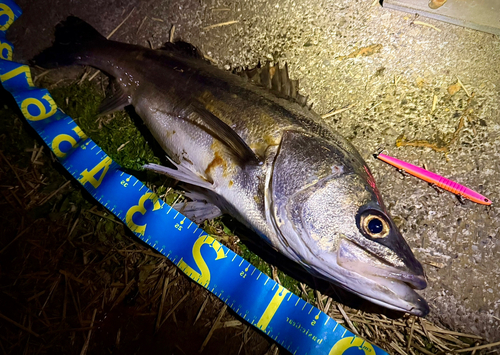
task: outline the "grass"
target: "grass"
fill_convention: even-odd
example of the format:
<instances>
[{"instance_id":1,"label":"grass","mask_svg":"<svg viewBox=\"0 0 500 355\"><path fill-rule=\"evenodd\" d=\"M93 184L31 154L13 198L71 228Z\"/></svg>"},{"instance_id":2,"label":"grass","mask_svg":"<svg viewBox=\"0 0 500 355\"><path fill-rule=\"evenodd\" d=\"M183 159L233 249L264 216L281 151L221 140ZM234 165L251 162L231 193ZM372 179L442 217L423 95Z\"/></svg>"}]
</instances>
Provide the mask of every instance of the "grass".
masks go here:
<instances>
[{"instance_id":1,"label":"grass","mask_svg":"<svg viewBox=\"0 0 500 355\"><path fill-rule=\"evenodd\" d=\"M66 113L73 118L86 134L90 137L115 161L125 168L135 170L142 170L142 166L147 163L160 163L150 146L128 113L124 111L119 111L107 116L96 118L100 103L104 98L102 92L97 89L96 85L85 80L82 84L74 83L68 86L54 89L50 91L58 106Z\"/></svg>"}]
</instances>

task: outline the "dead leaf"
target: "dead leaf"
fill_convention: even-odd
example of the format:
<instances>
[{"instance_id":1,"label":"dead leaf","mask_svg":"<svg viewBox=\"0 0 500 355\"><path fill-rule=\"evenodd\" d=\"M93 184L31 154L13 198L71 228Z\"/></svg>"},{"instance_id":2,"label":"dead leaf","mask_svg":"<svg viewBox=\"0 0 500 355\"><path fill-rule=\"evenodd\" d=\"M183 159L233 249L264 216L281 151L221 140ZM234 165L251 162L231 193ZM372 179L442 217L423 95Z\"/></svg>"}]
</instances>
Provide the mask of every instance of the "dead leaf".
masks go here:
<instances>
[{"instance_id":1,"label":"dead leaf","mask_svg":"<svg viewBox=\"0 0 500 355\"><path fill-rule=\"evenodd\" d=\"M362 56L369 56L374 54L380 52L383 46L380 44L374 44L372 45L360 48L354 51L348 55L339 57L336 59L343 60L341 59L356 58Z\"/></svg>"},{"instance_id":2,"label":"dead leaf","mask_svg":"<svg viewBox=\"0 0 500 355\"><path fill-rule=\"evenodd\" d=\"M428 4L428 6L432 9L436 9L440 7L445 4L447 0L430 0Z\"/></svg>"},{"instance_id":3,"label":"dead leaf","mask_svg":"<svg viewBox=\"0 0 500 355\"><path fill-rule=\"evenodd\" d=\"M447 90L448 90L448 93L452 96L456 93L461 89L461 86L459 82L456 83L451 85L450 85Z\"/></svg>"}]
</instances>

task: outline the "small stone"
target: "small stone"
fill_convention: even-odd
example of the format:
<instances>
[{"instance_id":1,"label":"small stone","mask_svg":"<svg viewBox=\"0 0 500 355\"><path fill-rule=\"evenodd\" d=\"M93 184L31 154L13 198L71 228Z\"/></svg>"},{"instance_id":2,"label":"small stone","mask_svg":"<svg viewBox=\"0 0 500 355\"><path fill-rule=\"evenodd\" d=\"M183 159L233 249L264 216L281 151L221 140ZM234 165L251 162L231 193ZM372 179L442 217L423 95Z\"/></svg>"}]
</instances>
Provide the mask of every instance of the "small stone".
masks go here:
<instances>
[{"instance_id":1,"label":"small stone","mask_svg":"<svg viewBox=\"0 0 500 355\"><path fill-rule=\"evenodd\" d=\"M419 77L416 80L416 84L419 89L423 88L425 81L423 78Z\"/></svg>"}]
</instances>

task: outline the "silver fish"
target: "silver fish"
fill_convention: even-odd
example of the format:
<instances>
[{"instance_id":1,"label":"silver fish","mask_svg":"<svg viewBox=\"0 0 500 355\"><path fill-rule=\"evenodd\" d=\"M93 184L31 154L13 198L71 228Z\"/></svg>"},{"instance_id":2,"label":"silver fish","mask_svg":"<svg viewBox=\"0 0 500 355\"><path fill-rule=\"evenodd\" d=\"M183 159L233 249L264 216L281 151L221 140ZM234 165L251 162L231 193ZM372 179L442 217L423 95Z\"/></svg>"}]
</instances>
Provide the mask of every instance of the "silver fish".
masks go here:
<instances>
[{"instance_id":1,"label":"silver fish","mask_svg":"<svg viewBox=\"0 0 500 355\"><path fill-rule=\"evenodd\" d=\"M388 213L368 167L354 147L345 139L322 123L320 117L300 103L304 99L297 93L296 82L290 80L286 69L266 68L260 86L231 73L219 69L204 61L193 47L184 43L170 44L159 50L107 40L86 22L74 17L70 17L56 27L56 40L53 46L34 58L34 63L47 68L76 64L93 66L115 78L116 93L103 102L102 113L108 113L131 104L167 154L175 168L150 164L145 167L168 175L191 186L186 195L192 200L184 206L183 213L197 222L228 213L253 230L276 250L302 266L310 274L338 285L374 303L396 310L424 317L429 311L427 303L415 290L426 288L426 281L423 270Z\"/></svg>"}]
</instances>

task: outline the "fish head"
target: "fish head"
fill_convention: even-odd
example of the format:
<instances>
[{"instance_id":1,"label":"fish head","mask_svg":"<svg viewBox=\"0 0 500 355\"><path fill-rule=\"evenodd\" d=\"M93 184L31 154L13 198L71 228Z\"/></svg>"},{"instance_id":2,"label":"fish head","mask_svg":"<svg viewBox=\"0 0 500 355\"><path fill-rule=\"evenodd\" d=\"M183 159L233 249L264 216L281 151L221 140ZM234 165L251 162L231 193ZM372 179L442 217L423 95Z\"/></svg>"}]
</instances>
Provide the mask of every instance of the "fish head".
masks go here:
<instances>
[{"instance_id":1,"label":"fish head","mask_svg":"<svg viewBox=\"0 0 500 355\"><path fill-rule=\"evenodd\" d=\"M271 222L280 242L278 249L305 268L312 274L342 287L376 304L389 308L425 317L429 310L427 303L414 289L424 289L427 285L423 269L385 208L372 176L365 162L351 145L340 137L338 142L301 132L289 131L284 134L272 165L272 170L266 194L269 201L268 218Z\"/></svg>"}]
</instances>

